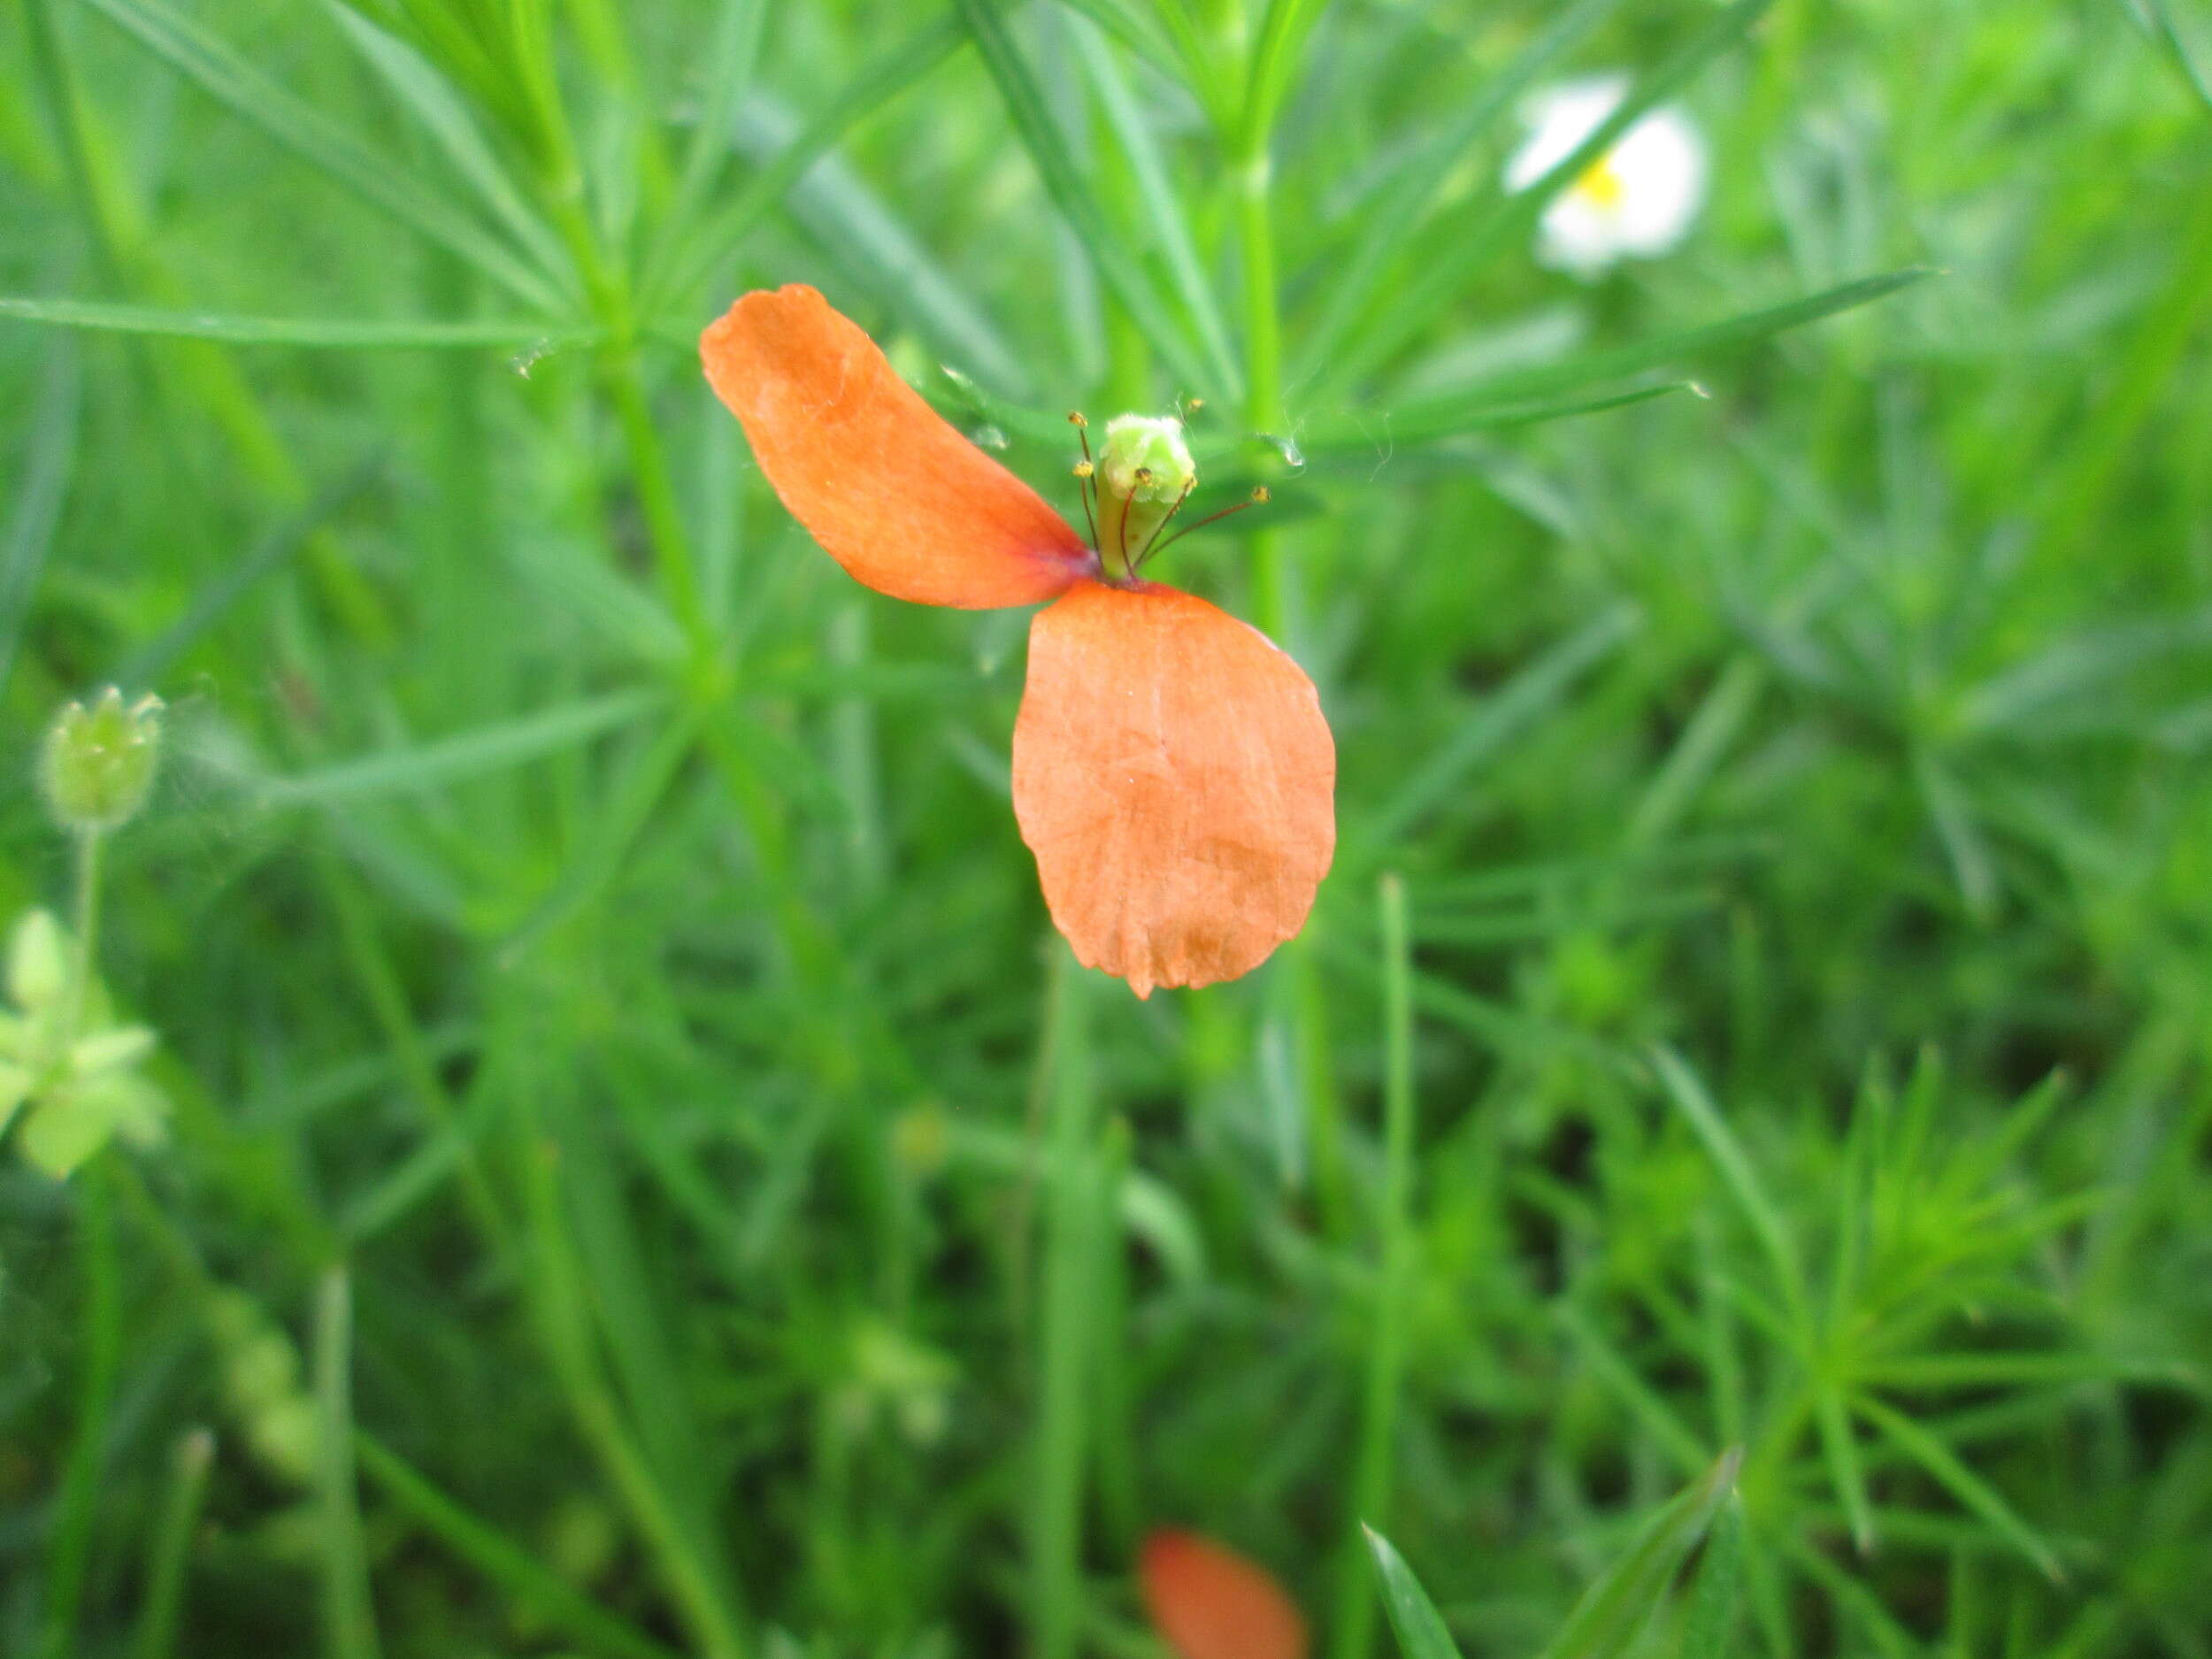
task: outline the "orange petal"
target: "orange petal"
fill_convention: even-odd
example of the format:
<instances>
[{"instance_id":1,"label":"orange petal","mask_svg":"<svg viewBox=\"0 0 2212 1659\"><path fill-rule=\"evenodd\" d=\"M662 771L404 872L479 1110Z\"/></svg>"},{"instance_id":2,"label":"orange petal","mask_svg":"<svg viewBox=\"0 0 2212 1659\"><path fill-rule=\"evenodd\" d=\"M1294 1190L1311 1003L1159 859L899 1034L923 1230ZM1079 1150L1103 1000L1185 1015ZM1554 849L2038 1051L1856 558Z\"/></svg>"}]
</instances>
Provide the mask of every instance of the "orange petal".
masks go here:
<instances>
[{"instance_id":1,"label":"orange petal","mask_svg":"<svg viewBox=\"0 0 2212 1659\"><path fill-rule=\"evenodd\" d=\"M742 424L755 457L788 509L853 577L871 588L916 603L969 608L1021 605L1054 597L1097 567L1096 557L1072 528L1034 492L938 415L897 373L868 335L808 287L747 293L702 334L702 358L709 382Z\"/></svg>"},{"instance_id":2,"label":"orange petal","mask_svg":"<svg viewBox=\"0 0 2212 1659\"><path fill-rule=\"evenodd\" d=\"M1334 747L1312 684L1294 661L1256 630L1194 596L1148 582L1125 588L1085 580L1033 619L1027 683L1013 738L1013 799L1022 836L1035 855L1049 912L1081 962L1125 978L1141 999L1156 985L1200 986L1235 978L1256 966L1302 926L1333 854Z\"/></svg>"},{"instance_id":3,"label":"orange petal","mask_svg":"<svg viewBox=\"0 0 2212 1659\"><path fill-rule=\"evenodd\" d=\"M1276 1580L1260 1566L1200 1534L1164 1529L1148 1536L1141 1551L1140 1575L1144 1598L1154 1624L1184 1659L1305 1659L1308 1635L1299 1610Z\"/></svg>"}]
</instances>

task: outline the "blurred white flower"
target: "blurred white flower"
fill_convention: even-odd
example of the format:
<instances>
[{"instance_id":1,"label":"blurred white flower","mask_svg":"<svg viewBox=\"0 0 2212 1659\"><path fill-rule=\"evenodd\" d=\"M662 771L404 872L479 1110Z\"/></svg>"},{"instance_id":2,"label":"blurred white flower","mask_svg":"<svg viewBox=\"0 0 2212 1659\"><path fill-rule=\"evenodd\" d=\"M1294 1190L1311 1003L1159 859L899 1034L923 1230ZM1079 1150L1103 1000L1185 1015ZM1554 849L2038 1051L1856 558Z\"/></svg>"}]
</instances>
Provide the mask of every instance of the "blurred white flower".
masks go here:
<instances>
[{"instance_id":1,"label":"blurred white flower","mask_svg":"<svg viewBox=\"0 0 2212 1659\"><path fill-rule=\"evenodd\" d=\"M1588 280L1624 257L1656 256L1678 244L1704 202L1708 161L1702 137L1678 107L1663 105L1630 126L1615 145L1553 200L1541 217L1537 253L1541 263ZM1530 135L1506 166L1505 183L1509 191L1524 190L1572 153L1620 104L1629 87L1624 76L1601 75L1563 83L1532 98L1524 112Z\"/></svg>"}]
</instances>

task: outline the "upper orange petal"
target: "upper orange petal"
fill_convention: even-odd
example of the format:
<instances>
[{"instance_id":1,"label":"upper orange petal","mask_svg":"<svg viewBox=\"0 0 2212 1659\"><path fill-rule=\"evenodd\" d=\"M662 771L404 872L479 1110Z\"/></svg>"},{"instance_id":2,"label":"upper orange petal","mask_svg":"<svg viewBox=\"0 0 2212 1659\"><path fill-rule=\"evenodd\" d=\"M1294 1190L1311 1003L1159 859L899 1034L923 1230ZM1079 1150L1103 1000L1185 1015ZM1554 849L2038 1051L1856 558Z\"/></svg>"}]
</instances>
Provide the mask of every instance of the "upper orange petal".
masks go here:
<instances>
[{"instance_id":1,"label":"upper orange petal","mask_svg":"<svg viewBox=\"0 0 2212 1659\"><path fill-rule=\"evenodd\" d=\"M1261 1567L1222 1546L1194 1532L1163 1529L1147 1537L1141 1553L1140 1576L1144 1599L1155 1626L1184 1659L1305 1659L1307 1632L1299 1610L1276 1580Z\"/></svg>"},{"instance_id":2,"label":"upper orange petal","mask_svg":"<svg viewBox=\"0 0 2212 1659\"><path fill-rule=\"evenodd\" d=\"M809 287L745 294L702 334L701 353L707 379L741 424L763 471L789 510L852 576L871 588L916 603L969 608L1021 605L1053 597L1096 567L1096 557L1071 526L1031 488L967 440L902 380L868 335Z\"/></svg>"},{"instance_id":3,"label":"upper orange petal","mask_svg":"<svg viewBox=\"0 0 2212 1659\"><path fill-rule=\"evenodd\" d=\"M1295 663L1256 630L1193 595L1148 582L1125 588L1084 580L1032 621L1027 682L1013 739L1013 800L1023 838L1035 855L1050 915L1083 963L1125 978L1141 998L1156 986L1202 986L1247 973L1302 926L1334 851L1334 748L1313 686Z\"/></svg>"}]
</instances>

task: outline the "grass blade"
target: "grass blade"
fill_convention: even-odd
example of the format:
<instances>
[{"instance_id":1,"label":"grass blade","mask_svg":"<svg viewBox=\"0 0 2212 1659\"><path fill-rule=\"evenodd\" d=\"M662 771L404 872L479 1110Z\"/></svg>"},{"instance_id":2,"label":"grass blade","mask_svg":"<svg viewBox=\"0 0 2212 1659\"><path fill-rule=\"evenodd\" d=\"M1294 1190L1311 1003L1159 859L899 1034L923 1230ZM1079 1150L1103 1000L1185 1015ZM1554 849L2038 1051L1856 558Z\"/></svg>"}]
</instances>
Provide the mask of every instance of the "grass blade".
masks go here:
<instances>
[{"instance_id":1,"label":"grass blade","mask_svg":"<svg viewBox=\"0 0 2212 1659\"><path fill-rule=\"evenodd\" d=\"M1438 403L1438 410L1502 401L1551 397L1577 388L1748 348L1775 336L1886 297L1934 273L1927 267L1914 267L1850 282L1789 302L1622 347L1500 377ZM1417 404L1400 418L1418 418L1426 406Z\"/></svg>"},{"instance_id":2,"label":"grass blade","mask_svg":"<svg viewBox=\"0 0 2212 1659\"><path fill-rule=\"evenodd\" d=\"M1990 1485L1976 1474L1933 1433L1876 1398L1862 1394L1853 1402L1857 1411L1902 1453L2015 1548L2055 1585L2064 1585L2067 1578L2053 1549Z\"/></svg>"},{"instance_id":3,"label":"grass blade","mask_svg":"<svg viewBox=\"0 0 2212 1659\"><path fill-rule=\"evenodd\" d=\"M1322 315L1307 333L1308 342L1293 373L1294 385L1311 379L1356 327L1370 321L1397 257L1403 252L1455 162L1479 141L1510 104L1618 8L1623 0L1576 0L1500 72L1487 79L1462 113L1431 136L1401 167L1397 181L1359 221L1347 266L1332 279Z\"/></svg>"},{"instance_id":4,"label":"grass blade","mask_svg":"<svg viewBox=\"0 0 2212 1659\"><path fill-rule=\"evenodd\" d=\"M1742 1454L1733 1448L1721 1456L1701 1479L1672 1500L1648 1523L1628 1553L1586 1593L1558 1638L1545 1651L1544 1659L1615 1659L1628 1649L1657 1608L1681 1563L1732 1492Z\"/></svg>"},{"instance_id":5,"label":"grass blade","mask_svg":"<svg viewBox=\"0 0 2212 1659\"><path fill-rule=\"evenodd\" d=\"M215 1446L213 1434L201 1426L188 1431L177 1440L172 1460L171 1478L154 1532L144 1599L131 1650L134 1659L172 1659L183 1600L188 1559L198 1529Z\"/></svg>"},{"instance_id":6,"label":"grass blade","mask_svg":"<svg viewBox=\"0 0 2212 1659\"><path fill-rule=\"evenodd\" d=\"M1793 1242L1747 1157L1700 1079L1678 1056L1664 1047L1654 1047L1649 1056L1665 1092L1687 1119L1766 1251L1793 1315L1801 1319L1806 1310L1803 1277Z\"/></svg>"},{"instance_id":7,"label":"grass blade","mask_svg":"<svg viewBox=\"0 0 2212 1659\"><path fill-rule=\"evenodd\" d=\"M741 98L752 80L757 66L767 11L764 0L723 0L697 122L685 156L674 202L666 218L671 229L688 225L726 157L730 133Z\"/></svg>"},{"instance_id":8,"label":"grass blade","mask_svg":"<svg viewBox=\"0 0 2212 1659\"><path fill-rule=\"evenodd\" d=\"M511 292L555 314L565 309L559 291L440 194L391 158L371 151L337 125L269 79L196 22L151 0L86 0L91 5L218 102L400 222L452 252Z\"/></svg>"},{"instance_id":9,"label":"grass blade","mask_svg":"<svg viewBox=\"0 0 2212 1659\"><path fill-rule=\"evenodd\" d=\"M646 1636L576 1591L568 1582L542 1566L534 1554L518 1546L452 1499L365 1431L356 1429L355 1444L361 1466L384 1494L462 1560L522 1606L566 1631L586 1647L623 1659L677 1659L672 1650Z\"/></svg>"},{"instance_id":10,"label":"grass blade","mask_svg":"<svg viewBox=\"0 0 2212 1659\"><path fill-rule=\"evenodd\" d=\"M381 471L381 457L372 457L318 495L315 500L270 531L232 566L196 595L183 616L154 639L136 649L116 668L111 679L125 688L150 688L187 650L219 621L239 599L307 545L323 525L369 487Z\"/></svg>"},{"instance_id":11,"label":"grass blade","mask_svg":"<svg viewBox=\"0 0 2212 1659\"><path fill-rule=\"evenodd\" d=\"M512 720L483 726L417 747L363 757L312 772L268 779L258 786L257 799L265 806L329 805L425 790L527 762L571 748L637 719L664 703L659 692L638 688L575 702Z\"/></svg>"},{"instance_id":12,"label":"grass blade","mask_svg":"<svg viewBox=\"0 0 2212 1659\"><path fill-rule=\"evenodd\" d=\"M2212 111L2212 66L2200 60L2200 49L2194 46L2176 19L2169 0L2131 0L2131 9L2180 77L2208 111Z\"/></svg>"},{"instance_id":13,"label":"grass blade","mask_svg":"<svg viewBox=\"0 0 2212 1659\"><path fill-rule=\"evenodd\" d=\"M377 1659L380 1650L371 1599L367 1564L356 1493L350 1387L352 1335L350 1285L346 1268L334 1265L325 1273L318 1287L314 1335L315 1388L319 1432L316 1464L325 1631L330 1659Z\"/></svg>"},{"instance_id":14,"label":"grass blade","mask_svg":"<svg viewBox=\"0 0 2212 1659\"><path fill-rule=\"evenodd\" d=\"M1708 396L1697 381L1677 380L1653 385L1565 398L1514 403L1483 400L1417 404L1377 417L1382 428L1380 442L1386 449L1492 431L1520 428L1622 408L1679 393ZM1373 450L1378 441L1374 435L1340 421L1317 422L1302 441L1310 459L1351 449Z\"/></svg>"},{"instance_id":15,"label":"grass blade","mask_svg":"<svg viewBox=\"0 0 2212 1659\"><path fill-rule=\"evenodd\" d=\"M463 100L449 81L409 45L375 24L344 0L326 0L350 43L413 114L456 170L572 304L577 301L573 265L557 234L542 216L534 210L478 128Z\"/></svg>"},{"instance_id":16,"label":"grass blade","mask_svg":"<svg viewBox=\"0 0 2212 1659\"><path fill-rule=\"evenodd\" d=\"M1407 1563L1383 1535L1370 1526L1363 1529L1383 1591L1384 1605L1404 1659L1460 1659L1459 1653L1440 1613Z\"/></svg>"},{"instance_id":17,"label":"grass blade","mask_svg":"<svg viewBox=\"0 0 2212 1659\"><path fill-rule=\"evenodd\" d=\"M1624 603L1612 607L1545 653L1476 708L1460 727L1385 804L1365 833L1370 844L1379 849L1393 844L1452 793L1473 769L1558 704L1577 680L1640 628L1642 618L1634 606Z\"/></svg>"},{"instance_id":18,"label":"grass blade","mask_svg":"<svg viewBox=\"0 0 2212 1659\"><path fill-rule=\"evenodd\" d=\"M787 211L815 240L834 256L853 284L870 290L918 329L936 353L966 363L994 383L1027 391L1031 379L1018 352L902 218L840 157L822 157L784 194ZM788 119L765 96L752 99L736 128L736 141L741 148L776 151L788 139Z\"/></svg>"},{"instance_id":19,"label":"grass blade","mask_svg":"<svg viewBox=\"0 0 2212 1659\"><path fill-rule=\"evenodd\" d=\"M1089 254L1097 271L1154 348L1191 389L1218 399L1224 392L1211 381L1138 261L1132 256L1082 174L1050 111L1043 90L1005 24L1001 0L956 0L961 14L983 56L1050 198Z\"/></svg>"},{"instance_id":20,"label":"grass blade","mask_svg":"<svg viewBox=\"0 0 2212 1659\"><path fill-rule=\"evenodd\" d=\"M222 341L235 343L345 349L528 348L532 362L553 351L592 344L601 336L596 329L554 326L529 319L466 321L334 319L272 319L60 297L0 296L0 317L86 330Z\"/></svg>"},{"instance_id":21,"label":"grass blade","mask_svg":"<svg viewBox=\"0 0 2212 1659\"><path fill-rule=\"evenodd\" d=\"M1233 356L1226 321L1214 290L1205 275L1189 233L1188 215L1144 119L1110 53L1098 46L1079 54L1141 198L1152 206L1147 228L1156 236L1179 298L1194 322L1210 365L1228 398L1243 397L1243 376Z\"/></svg>"},{"instance_id":22,"label":"grass blade","mask_svg":"<svg viewBox=\"0 0 2212 1659\"><path fill-rule=\"evenodd\" d=\"M0 543L0 690L7 685L24 624L42 573L65 503L77 449L80 427L81 375L77 349L64 337L52 344L31 419L26 464L12 495L12 510Z\"/></svg>"},{"instance_id":23,"label":"grass blade","mask_svg":"<svg viewBox=\"0 0 2212 1659\"><path fill-rule=\"evenodd\" d=\"M1686 85L1711 60L1738 42L1775 0L1734 0L1634 89L1584 143L1528 188L1495 203L1487 218L1471 231L1436 250L1436 256L1368 328L1351 337L1333 361L1320 365L1316 388L1342 382L1385 361L1422 334L1465 291L1472 274L1503 248L1526 240L1550 202L1605 154L1644 114Z\"/></svg>"},{"instance_id":24,"label":"grass blade","mask_svg":"<svg viewBox=\"0 0 2212 1659\"><path fill-rule=\"evenodd\" d=\"M649 314L657 315L661 307L679 303L718 266L731 262L753 227L808 170L852 128L946 61L967 41L964 32L950 19L941 19L915 34L862 71L768 163L662 267L649 273L645 286ZM695 323L682 325L687 342ZM725 130L718 140L727 144L731 134Z\"/></svg>"},{"instance_id":25,"label":"grass blade","mask_svg":"<svg viewBox=\"0 0 2212 1659\"><path fill-rule=\"evenodd\" d=\"M1743 1581L1746 1523L1740 1497L1732 1492L1713 1525L1690 1596L1679 1653L1686 1659L1722 1659L1730 1649Z\"/></svg>"}]
</instances>

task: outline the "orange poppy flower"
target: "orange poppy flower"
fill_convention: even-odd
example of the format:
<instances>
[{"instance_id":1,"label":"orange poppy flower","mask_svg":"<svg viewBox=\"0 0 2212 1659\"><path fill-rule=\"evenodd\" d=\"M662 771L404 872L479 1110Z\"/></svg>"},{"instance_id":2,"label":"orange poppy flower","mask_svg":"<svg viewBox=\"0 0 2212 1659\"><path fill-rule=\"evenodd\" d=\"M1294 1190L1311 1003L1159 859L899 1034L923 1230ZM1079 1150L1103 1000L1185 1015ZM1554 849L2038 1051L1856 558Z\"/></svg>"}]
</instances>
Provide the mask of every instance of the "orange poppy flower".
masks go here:
<instances>
[{"instance_id":1,"label":"orange poppy flower","mask_svg":"<svg viewBox=\"0 0 2212 1659\"><path fill-rule=\"evenodd\" d=\"M1141 1548L1138 1572L1143 1597L1153 1624L1183 1659L1304 1659L1308 1646L1306 1627L1296 1605L1271 1574L1243 1556L1195 1532L1163 1529L1148 1536Z\"/></svg>"},{"instance_id":2,"label":"orange poppy flower","mask_svg":"<svg viewBox=\"0 0 2212 1659\"><path fill-rule=\"evenodd\" d=\"M1334 746L1310 680L1260 633L1194 596L1143 580L1135 570L1180 501L1133 503L1128 479L1097 481L1107 558L1014 474L964 437L900 377L868 335L810 288L797 285L745 295L701 337L706 378L741 422L761 468L788 509L850 575L870 588L912 602L972 609L1053 602L1032 621L1028 678L1013 738L1013 803L1055 923L1083 963L1124 978L1142 998L1156 986L1203 986L1247 973L1301 928L1333 853Z\"/></svg>"}]
</instances>

